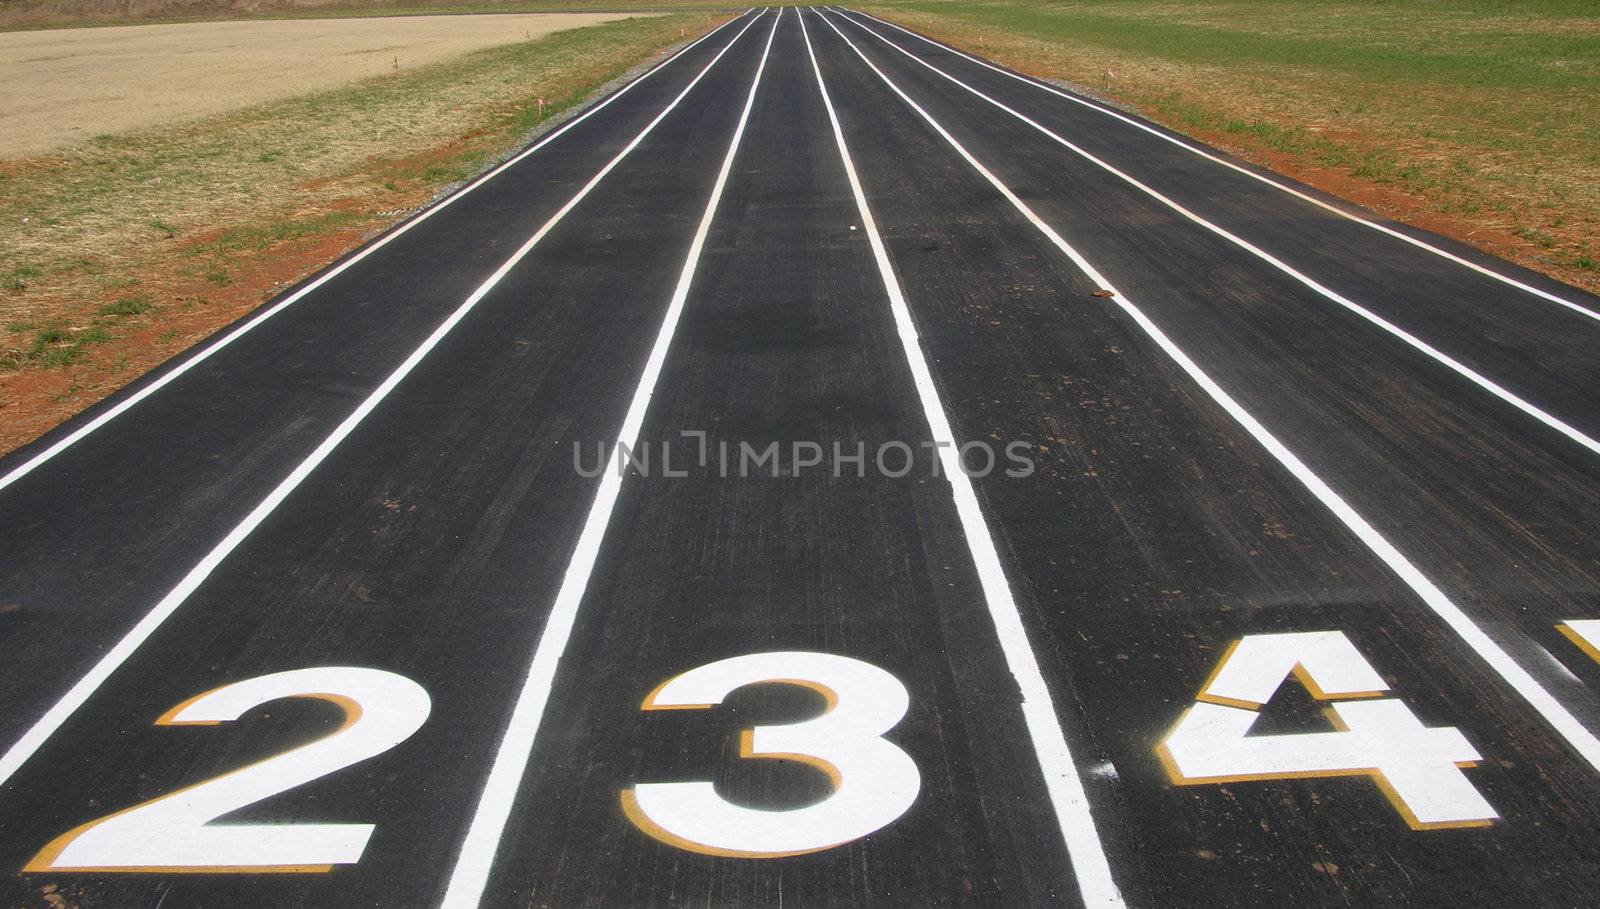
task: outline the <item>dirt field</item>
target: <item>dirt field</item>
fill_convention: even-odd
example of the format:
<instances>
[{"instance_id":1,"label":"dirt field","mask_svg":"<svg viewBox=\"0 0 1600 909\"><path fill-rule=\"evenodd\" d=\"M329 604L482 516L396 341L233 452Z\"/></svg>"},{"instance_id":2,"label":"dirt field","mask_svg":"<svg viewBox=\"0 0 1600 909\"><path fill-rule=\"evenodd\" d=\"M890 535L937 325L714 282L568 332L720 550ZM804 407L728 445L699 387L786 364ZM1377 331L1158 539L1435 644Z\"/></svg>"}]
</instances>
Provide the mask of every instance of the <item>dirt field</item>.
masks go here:
<instances>
[{"instance_id":1,"label":"dirt field","mask_svg":"<svg viewBox=\"0 0 1600 909\"><path fill-rule=\"evenodd\" d=\"M13 449L216 330L457 182L465 180L606 85L716 24L726 15L695 13L622 19L471 51L435 62L163 128L90 137L58 152L0 159L0 343L0 452ZM327 26L321 21L245 24Z\"/></svg>"},{"instance_id":2,"label":"dirt field","mask_svg":"<svg viewBox=\"0 0 1600 909\"><path fill-rule=\"evenodd\" d=\"M100 134L120 134L214 116L264 102L306 94L401 69L409 69L481 48L544 36L557 31L627 17L624 13L492 15L222 22L0 33L0 148L0 157L14 157L51 151Z\"/></svg>"}]
</instances>

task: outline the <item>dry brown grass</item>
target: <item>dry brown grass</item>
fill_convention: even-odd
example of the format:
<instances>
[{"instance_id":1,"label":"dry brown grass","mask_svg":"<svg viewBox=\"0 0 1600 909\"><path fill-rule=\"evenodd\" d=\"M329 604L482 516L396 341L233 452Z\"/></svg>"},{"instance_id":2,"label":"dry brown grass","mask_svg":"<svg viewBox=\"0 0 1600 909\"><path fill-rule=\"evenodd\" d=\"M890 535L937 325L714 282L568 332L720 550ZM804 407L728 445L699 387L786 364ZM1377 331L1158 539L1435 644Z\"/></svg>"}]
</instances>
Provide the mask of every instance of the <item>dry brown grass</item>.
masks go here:
<instances>
[{"instance_id":1,"label":"dry brown grass","mask_svg":"<svg viewBox=\"0 0 1600 909\"><path fill-rule=\"evenodd\" d=\"M725 0L0 0L0 32L5 30L251 19L293 19L455 13L581 12L652 11L691 12L744 11L745 7Z\"/></svg>"},{"instance_id":2,"label":"dry brown grass","mask_svg":"<svg viewBox=\"0 0 1600 909\"><path fill-rule=\"evenodd\" d=\"M477 52L450 61L189 124L174 130L98 139L57 154L0 162L0 310L0 452L22 444L268 298L283 285L314 269L507 150L538 124L537 98L550 99L550 117L631 68L724 17L681 15L614 22Z\"/></svg>"},{"instance_id":3,"label":"dry brown grass","mask_svg":"<svg viewBox=\"0 0 1600 909\"><path fill-rule=\"evenodd\" d=\"M53 30L0 33L0 132L0 159L39 154L102 134L121 134L217 116L257 104L323 91L362 79L412 69L486 47L543 37L558 31L627 17L625 13L380 17L354 19L246 21Z\"/></svg>"}]
</instances>

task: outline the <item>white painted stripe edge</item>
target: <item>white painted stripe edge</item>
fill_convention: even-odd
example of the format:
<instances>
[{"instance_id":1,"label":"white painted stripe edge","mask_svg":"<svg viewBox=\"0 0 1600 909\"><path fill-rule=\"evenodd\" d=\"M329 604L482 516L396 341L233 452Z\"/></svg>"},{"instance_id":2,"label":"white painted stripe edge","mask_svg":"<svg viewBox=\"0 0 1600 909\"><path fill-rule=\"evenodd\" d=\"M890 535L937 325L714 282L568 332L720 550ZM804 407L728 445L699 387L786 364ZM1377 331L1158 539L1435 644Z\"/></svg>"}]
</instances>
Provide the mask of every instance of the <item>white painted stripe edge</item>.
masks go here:
<instances>
[{"instance_id":1,"label":"white painted stripe edge","mask_svg":"<svg viewBox=\"0 0 1600 909\"><path fill-rule=\"evenodd\" d=\"M1022 696L1021 709L1084 902L1090 906L1122 906L1123 901L1093 819L1088 797L1066 738L1061 720L1039 665L987 523L971 483L959 461L959 449L919 340L915 325L867 201L802 17L803 35L851 189L885 289L908 366L952 493L964 534L1009 672L1017 683Z\"/></svg>"},{"instance_id":2,"label":"white painted stripe edge","mask_svg":"<svg viewBox=\"0 0 1600 909\"><path fill-rule=\"evenodd\" d=\"M400 224L289 295L228 332L68 435L0 477L1 491L155 393L275 315L287 308L490 180L552 142L729 25L743 17L739 15L716 27L640 76L624 85L531 146Z\"/></svg>"},{"instance_id":3,"label":"white painted stripe edge","mask_svg":"<svg viewBox=\"0 0 1600 909\"><path fill-rule=\"evenodd\" d=\"M563 653L569 641L622 485L622 447L635 448L642 423L687 299L688 292L753 107L773 39L783 14L776 16L741 115L654 344L611 451L610 458L534 653L526 676L482 791L441 905L447 909L470 909L479 905L490 874L500 840L528 766Z\"/></svg>"},{"instance_id":4,"label":"white painted stripe edge","mask_svg":"<svg viewBox=\"0 0 1600 909\"><path fill-rule=\"evenodd\" d=\"M1338 207L1257 172L1220 157L1113 109L1061 89L1046 82L1011 71L953 47L867 13L840 7L849 12L869 18L1006 76L1114 118L1192 153L1349 220L1359 223L1472 270L1600 322L1599 312L1478 264L1412 236Z\"/></svg>"},{"instance_id":5,"label":"white painted stripe edge","mask_svg":"<svg viewBox=\"0 0 1600 909\"><path fill-rule=\"evenodd\" d=\"M1088 261L872 63L840 32L841 36L873 71L941 136L1013 206L1099 286L1113 292L1112 300L1199 386L1323 504L1435 613L1484 663L1532 707L1593 768L1600 772L1600 740L1452 601L1397 548L1205 372L1152 321Z\"/></svg>"},{"instance_id":6,"label":"white painted stripe edge","mask_svg":"<svg viewBox=\"0 0 1600 909\"><path fill-rule=\"evenodd\" d=\"M1600 442L1578 429L1396 324L1303 273L1267 251L1195 213L1177 202L1070 141L1029 117L909 52L867 26L848 17L841 17L886 45L952 83L1029 126L1063 147L1142 192L1181 216L1242 249L1304 286L1374 325L1510 405L1599 456Z\"/></svg>"},{"instance_id":7,"label":"white painted stripe edge","mask_svg":"<svg viewBox=\"0 0 1600 909\"><path fill-rule=\"evenodd\" d=\"M166 621L240 543L285 500L312 471L342 442L527 253L656 127L759 17L752 19L650 123L461 304L446 320L302 461L87 672L30 729L0 757L0 786L4 786L12 776L137 649Z\"/></svg>"}]
</instances>

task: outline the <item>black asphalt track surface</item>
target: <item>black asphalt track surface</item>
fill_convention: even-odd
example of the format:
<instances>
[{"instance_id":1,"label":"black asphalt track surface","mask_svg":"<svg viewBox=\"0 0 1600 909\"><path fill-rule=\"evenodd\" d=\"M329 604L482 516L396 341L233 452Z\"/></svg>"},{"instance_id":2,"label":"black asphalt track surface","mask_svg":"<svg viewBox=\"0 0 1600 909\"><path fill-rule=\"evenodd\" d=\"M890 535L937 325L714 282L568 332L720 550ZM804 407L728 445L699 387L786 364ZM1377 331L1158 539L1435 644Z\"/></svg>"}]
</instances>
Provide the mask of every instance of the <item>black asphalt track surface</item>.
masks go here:
<instances>
[{"instance_id":1,"label":"black asphalt track surface","mask_svg":"<svg viewBox=\"0 0 1600 909\"><path fill-rule=\"evenodd\" d=\"M1600 770L1582 735L1600 731L1600 665L1559 623L1600 618L1600 455L917 62L935 66L1389 321L1589 437L1600 434L1600 321L1301 200L1108 116L853 12L788 10L740 15L552 141L383 245L93 431L55 447L185 359L0 462L0 746L0 905L162 906L979 905L1587 904L1600 881ZM1458 770L1498 815L1489 823L1421 829L1372 773L1177 782L1157 750L1240 639L1292 632L1341 632L1425 727L1456 727L1481 757ZM210 825L373 824L360 859L271 871L244 863L53 869L47 844L84 825L334 734L357 712L336 691L294 691L217 725L156 724L175 705L235 682L313 667L362 667L410 678L432 701L425 723L400 743L233 807ZM774 674L705 709L641 710L658 685L718 660L779 651L850 657L897 678L910 706L883 737L916 765L915 800L890 820L798 854L765 855L753 831L715 849L630 817L624 793L652 783L711 781L724 802L772 813L889 796L814 756L742 757L743 734L858 706L851 686ZM1352 524L1265 446L884 80L890 81L1077 251L1456 607L1455 627ZM1292 675L1260 709L1253 737L1336 732L1315 692ZM987 443L999 464L973 475L974 513L933 454L930 400L962 443ZM1395 230L1595 312L1600 300L1419 231ZM596 472L638 394L648 401L613 507ZM885 255L881 270L817 82L821 72ZM604 168L607 173L458 320L450 316ZM1029 675L1008 658L1020 645L1035 657L1058 727L1024 711ZM526 682L536 648L556 642L560 663L548 687ZM1001 576L1026 634L1008 632L992 578ZM1528 701L1530 685L1578 726L1560 730ZM547 695L523 752L517 704ZM889 287L901 289L915 334L910 360ZM1077 806L1048 795L1053 770L1084 790ZM568 635L556 593L583 577ZM189 577L194 582L153 629L146 617ZM161 845L198 832L155 827L133 838ZM419 349L426 353L373 405L369 397ZM606 523L593 551L579 544L598 508ZM1064 766L1044 753L1054 727L1071 753ZM1007 476L1012 442L1035 469ZM678 317L671 300L686 267L691 279ZM718 174L750 101L724 184ZM490 776L510 759L509 788Z\"/></svg>"}]
</instances>

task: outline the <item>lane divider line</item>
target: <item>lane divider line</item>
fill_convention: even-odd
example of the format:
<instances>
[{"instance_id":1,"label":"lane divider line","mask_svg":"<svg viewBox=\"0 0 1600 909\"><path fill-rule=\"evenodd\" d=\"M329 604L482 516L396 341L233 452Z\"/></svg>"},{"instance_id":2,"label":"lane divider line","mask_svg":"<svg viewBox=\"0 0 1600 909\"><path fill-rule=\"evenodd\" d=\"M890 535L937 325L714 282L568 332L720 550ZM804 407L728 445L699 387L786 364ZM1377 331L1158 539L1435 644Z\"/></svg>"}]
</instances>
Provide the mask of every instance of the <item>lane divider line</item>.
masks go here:
<instances>
[{"instance_id":1,"label":"lane divider line","mask_svg":"<svg viewBox=\"0 0 1600 909\"><path fill-rule=\"evenodd\" d=\"M1600 772L1600 740L1384 536L1186 354L1166 333L978 160L942 126L879 69L824 15L823 19L875 74L1097 286L1113 292L1111 299L1182 370L1352 532L1376 556L1428 606L1482 661L1522 698L1595 770Z\"/></svg>"},{"instance_id":2,"label":"lane divider line","mask_svg":"<svg viewBox=\"0 0 1600 909\"><path fill-rule=\"evenodd\" d=\"M334 267L204 347L182 362L65 437L1 476L0 486L3 490L109 422L160 390L261 324L316 290L490 180L551 143L724 28L739 20L741 15L723 23L575 117L528 148L444 198L419 212L411 218L354 253Z\"/></svg>"},{"instance_id":3,"label":"lane divider line","mask_svg":"<svg viewBox=\"0 0 1600 909\"><path fill-rule=\"evenodd\" d=\"M623 478L624 449L636 449L640 430L683 311L713 221L744 134L782 14L780 9L771 29L739 119L640 380L611 449L610 458L533 655L527 673L480 796L441 905L447 909L468 909L479 905L508 819L529 763L559 665L568 644L618 498Z\"/></svg>"},{"instance_id":4,"label":"lane divider line","mask_svg":"<svg viewBox=\"0 0 1600 909\"><path fill-rule=\"evenodd\" d=\"M406 358L320 445L306 457L136 624L13 745L0 758L0 788L5 785L15 773L184 602L237 547L298 487L451 331L592 189L644 140L760 17L752 18L651 122L486 280Z\"/></svg>"},{"instance_id":5,"label":"lane divider line","mask_svg":"<svg viewBox=\"0 0 1600 909\"><path fill-rule=\"evenodd\" d=\"M1035 87L1116 119L1203 158L1230 169L1342 217L1383 233L1496 280L1600 322L1600 312L1493 270L1433 245L1423 240L1343 209L1255 171L1230 161L1115 110L1063 90L1046 82L1014 72L865 12L845 10L890 27L1005 76Z\"/></svg>"},{"instance_id":6,"label":"lane divider line","mask_svg":"<svg viewBox=\"0 0 1600 909\"><path fill-rule=\"evenodd\" d=\"M802 32L843 164L883 285L925 418L950 485L963 531L1008 669L1021 691L1021 709L1082 897L1087 906L1123 906L1123 900L1118 890L1059 716L1030 641L987 522L970 481L960 462L960 450L935 384L901 285L896 277L852 159L802 16Z\"/></svg>"},{"instance_id":7,"label":"lane divider line","mask_svg":"<svg viewBox=\"0 0 1600 909\"><path fill-rule=\"evenodd\" d=\"M1130 185L1192 222L1239 247L1310 289L1375 325L1498 398L1572 440L1596 455L1600 455L1600 442L1383 317L1304 274L1282 260L1216 224L1196 214L1170 198L1087 151L1034 120L911 53L860 22L845 15L844 19L930 71L1026 124L1058 144Z\"/></svg>"}]
</instances>

